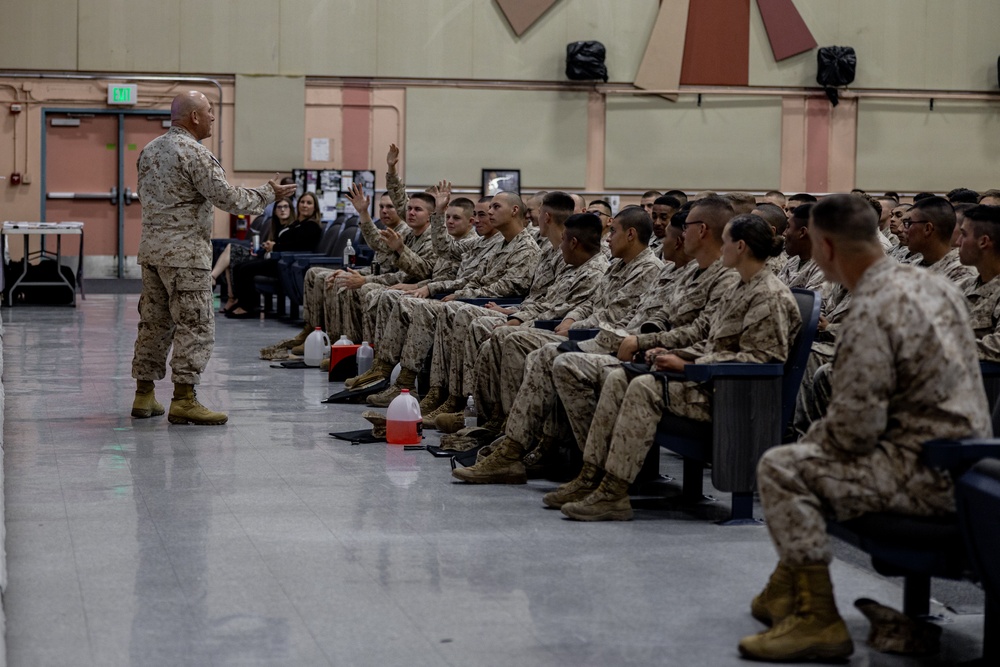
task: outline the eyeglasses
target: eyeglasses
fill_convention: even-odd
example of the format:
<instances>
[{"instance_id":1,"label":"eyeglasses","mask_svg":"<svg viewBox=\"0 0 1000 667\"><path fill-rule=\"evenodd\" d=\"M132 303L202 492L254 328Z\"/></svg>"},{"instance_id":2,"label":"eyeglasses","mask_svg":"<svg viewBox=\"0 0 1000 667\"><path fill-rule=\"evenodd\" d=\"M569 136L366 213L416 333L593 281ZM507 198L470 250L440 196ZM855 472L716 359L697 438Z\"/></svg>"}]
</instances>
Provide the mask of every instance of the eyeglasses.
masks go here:
<instances>
[{"instance_id":1,"label":"eyeglasses","mask_svg":"<svg viewBox=\"0 0 1000 667\"><path fill-rule=\"evenodd\" d=\"M683 229L686 230L689 226L698 224L705 225L708 223L701 221L687 221L682 224Z\"/></svg>"},{"instance_id":2,"label":"eyeglasses","mask_svg":"<svg viewBox=\"0 0 1000 667\"><path fill-rule=\"evenodd\" d=\"M277 210L290 210L291 207L289 205L285 204L286 205L279 205L274 208Z\"/></svg>"},{"instance_id":3,"label":"eyeglasses","mask_svg":"<svg viewBox=\"0 0 1000 667\"><path fill-rule=\"evenodd\" d=\"M905 220L902 224L905 229L909 229L912 225L919 224L926 224L932 221L926 221L920 220L922 221Z\"/></svg>"}]
</instances>

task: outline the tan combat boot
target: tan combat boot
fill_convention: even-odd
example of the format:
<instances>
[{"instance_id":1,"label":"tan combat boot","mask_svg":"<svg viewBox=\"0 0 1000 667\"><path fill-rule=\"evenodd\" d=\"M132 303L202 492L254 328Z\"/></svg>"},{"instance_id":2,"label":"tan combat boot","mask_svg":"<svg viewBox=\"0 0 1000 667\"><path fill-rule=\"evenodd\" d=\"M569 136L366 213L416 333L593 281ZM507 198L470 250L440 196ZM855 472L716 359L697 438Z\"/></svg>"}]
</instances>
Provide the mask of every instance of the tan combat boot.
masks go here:
<instances>
[{"instance_id":1,"label":"tan combat boot","mask_svg":"<svg viewBox=\"0 0 1000 667\"><path fill-rule=\"evenodd\" d=\"M599 521L612 520L625 521L633 519L633 511L630 504L628 493L629 482L606 472L598 487L583 499L578 501L564 504L561 508L562 513L573 519L583 521Z\"/></svg>"},{"instance_id":2,"label":"tan combat boot","mask_svg":"<svg viewBox=\"0 0 1000 667\"><path fill-rule=\"evenodd\" d=\"M296 346L303 345L306 338L315 328L307 323L303 329L294 337L289 339L283 340L278 343L261 349L260 352L260 358L264 360L278 360L287 358L290 350Z\"/></svg>"},{"instance_id":3,"label":"tan combat boot","mask_svg":"<svg viewBox=\"0 0 1000 667\"><path fill-rule=\"evenodd\" d=\"M524 446L509 438L505 438L490 455L471 466L452 470L453 477L465 482L476 484L527 484L527 476L521 460L524 453Z\"/></svg>"},{"instance_id":4,"label":"tan combat boot","mask_svg":"<svg viewBox=\"0 0 1000 667\"><path fill-rule=\"evenodd\" d=\"M753 617L764 624L771 626L780 622L794 611L794 575L790 567L779 561L762 592L753 598L751 605L751 612Z\"/></svg>"},{"instance_id":5,"label":"tan combat boot","mask_svg":"<svg viewBox=\"0 0 1000 667\"><path fill-rule=\"evenodd\" d=\"M438 414L435 420L435 427L442 433L448 434L455 433L465 427L465 418L464 411L460 411Z\"/></svg>"},{"instance_id":6,"label":"tan combat boot","mask_svg":"<svg viewBox=\"0 0 1000 667\"><path fill-rule=\"evenodd\" d=\"M439 415L444 414L453 413L461 409L465 405L460 396L449 396L442 404L433 410L425 414L422 411L423 417L423 428L437 429L436 419Z\"/></svg>"},{"instance_id":7,"label":"tan combat boot","mask_svg":"<svg viewBox=\"0 0 1000 667\"><path fill-rule=\"evenodd\" d=\"M387 362L377 358L373 362L372 366L367 372L355 377L345 380L345 387L349 389L356 387L361 388L367 385L373 384L390 377L394 367Z\"/></svg>"},{"instance_id":8,"label":"tan combat boot","mask_svg":"<svg viewBox=\"0 0 1000 667\"><path fill-rule=\"evenodd\" d=\"M424 397L420 402L419 406L421 410L421 414L427 414L433 411L443 404L448 397L447 390L440 387L431 387Z\"/></svg>"},{"instance_id":9,"label":"tan combat boot","mask_svg":"<svg viewBox=\"0 0 1000 667\"><path fill-rule=\"evenodd\" d=\"M210 411L197 401L194 385L175 383L173 397L168 415L168 421L173 424L214 425L224 425L228 420L227 414Z\"/></svg>"},{"instance_id":10,"label":"tan combat boot","mask_svg":"<svg viewBox=\"0 0 1000 667\"><path fill-rule=\"evenodd\" d=\"M416 381L416 373L409 369L401 368L400 372L395 383L383 391L374 394L368 397L367 405L371 407L387 407L396 397L400 395L403 389L408 389L412 395L415 391Z\"/></svg>"},{"instance_id":11,"label":"tan combat boot","mask_svg":"<svg viewBox=\"0 0 1000 667\"><path fill-rule=\"evenodd\" d=\"M602 470L593 464L585 462L578 476L569 482L560 486L555 490L543 496L543 502L546 506L557 509L562 508L565 504L582 500L588 496L597 489L604 474Z\"/></svg>"},{"instance_id":12,"label":"tan combat boot","mask_svg":"<svg viewBox=\"0 0 1000 667\"><path fill-rule=\"evenodd\" d=\"M827 564L811 564L792 568L795 593L795 611L765 632L745 637L739 642L739 650L742 656L754 659L770 661L838 660L849 657L853 652L853 643L846 626L836 608Z\"/></svg>"},{"instance_id":13,"label":"tan combat boot","mask_svg":"<svg viewBox=\"0 0 1000 667\"><path fill-rule=\"evenodd\" d=\"M147 418L163 415L165 411L163 405L156 401L154 390L154 381L149 381L137 380L137 387L131 412L131 416L135 418Z\"/></svg>"}]
</instances>

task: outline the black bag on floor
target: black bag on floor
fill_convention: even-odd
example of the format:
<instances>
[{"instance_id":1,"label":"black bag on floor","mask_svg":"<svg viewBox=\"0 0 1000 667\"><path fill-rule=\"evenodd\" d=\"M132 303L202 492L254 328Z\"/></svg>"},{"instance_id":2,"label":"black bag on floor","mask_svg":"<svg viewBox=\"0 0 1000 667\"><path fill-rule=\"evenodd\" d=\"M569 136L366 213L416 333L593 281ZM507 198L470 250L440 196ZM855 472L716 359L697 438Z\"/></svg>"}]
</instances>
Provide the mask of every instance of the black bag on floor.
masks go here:
<instances>
[{"instance_id":1,"label":"black bag on floor","mask_svg":"<svg viewBox=\"0 0 1000 667\"><path fill-rule=\"evenodd\" d=\"M23 278L25 282L60 282L60 274L70 284L44 285L18 285L15 289L10 288L21 277L24 270L24 260L10 262L5 269L5 283L4 302L8 304L70 305L75 303L76 276L68 266L57 266L56 260L46 258L37 263L28 265L27 273Z\"/></svg>"},{"instance_id":2,"label":"black bag on floor","mask_svg":"<svg viewBox=\"0 0 1000 667\"><path fill-rule=\"evenodd\" d=\"M567 44L567 52L566 75L570 80L595 80L600 79L607 83L608 79L607 69L605 63L606 51L604 45L597 41L583 41Z\"/></svg>"}]
</instances>

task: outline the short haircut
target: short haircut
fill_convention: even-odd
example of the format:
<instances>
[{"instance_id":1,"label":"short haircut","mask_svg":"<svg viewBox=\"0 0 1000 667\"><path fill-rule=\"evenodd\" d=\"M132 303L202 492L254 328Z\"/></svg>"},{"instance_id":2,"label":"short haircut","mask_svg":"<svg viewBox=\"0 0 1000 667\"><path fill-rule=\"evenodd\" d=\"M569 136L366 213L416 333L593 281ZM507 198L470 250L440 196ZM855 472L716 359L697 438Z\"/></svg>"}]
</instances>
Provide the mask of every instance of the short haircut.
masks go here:
<instances>
[{"instance_id":1,"label":"short haircut","mask_svg":"<svg viewBox=\"0 0 1000 667\"><path fill-rule=\"evenodd\" d=\"M547 209L551 219L558 225L563 225L569 217L573 215L576 207L576 204L572 196L564 192L554 191L544 195L541 206Z\"/></svg>"},{"instance_id":2,"label":"short haircut","mask_svg":"<svg viewBox=\"0 0 1000 667\"><path fill-rule=\"evenodd\" d=\"M525 211L525 207L523 199L517 193L509 191L500 191L494 197L503 195L509 199L512 206L518 207L517 217L523 218Z\"/></svg>"},{"instance_id":3,"label":"short haircut","mask_svg":"<svg viewBox=\"0 0 1000 667\"><path fill-rule=\"evenodd\" d=\"M946 197L952 204L963 203L977 203L979 198L979 193L973 190L966 188L956 188L947 193Z\"/></svg>"},{"instance_id":4,"label":"short haircut","mask_svg":"<svg viewBox=\"0 0 1000 667\"><path fill-rule=\"evenodd\" d=\"M678 229L682 231L687 220L690 208L683 208L671 217L670 226Z\"/></svg>"},{"instance_id":5,"label":"short haircut","mask_svg":"<svg viewBox=\"0 0 1000 667\"><path fill-rule=\"evenodd\" d=\"M852 194L866 194L866 192L862 189L858 188L854 188L849 192Z\"/></svg>"},{"instance_id":6,"label":"short haircut","mask_svg":"<svg viewBox=\"0 0 1000 667\"><path fill-rule=\"evenodd\" d=\"M764 198L772 198L779 199L782 201L787 201L786 196L782 191L772 190L765 193Z\"/></svg>"},{"instance_id":7,"label":"short haircut","mask_svg":"<svg viewBox=\"0 0 1000 667\"><path fill-rule=\"evenodd\" d=\"M719 197L718 193L714 191L708 190L700 191L695 195L696 200L713 197Z\"/></svg>"},{"instance_id":8,"label":"short haircut","mask_svg":"<svg viewBox=\"0 0 1000 667\"><path fill-rule=\"evenodd\" d=\"M924 199L936 196L932 193L928 192L922 192L915 194L913 198L913 202L915 203L923 199Z\"/></svg>"},{"instance_id":9,"label":"short haircut","mask_svg":"<svg viewBox=\"0 0 1000 667\"><path fill-rule=\"evenodd\" d=\"M488 203L492 201L493 197L493 195L487 195L480 197L477 201L477 203Z\"/></svg>"},{"instance_id":10,"label":"short haircut","mask_svg":"<svg viewBox=\"0 0 1000 667\"><path fill-rule=\"evenodd\" d=\"M900 199L900 196L898 192L892 191L887 191L883 196L888 198L892 198L893 199L898 203Z\"/></svg>"},{"instance_id":11,"label":"short haircut","mask_svg":"<svg viewBox=\"0 0 1000 667\"><path fill-rule=\"evenodd\" d=\"M875 199L883 206L883 211L886 207L884 202L889 202L889 209L895 208L899 203L898 199L890 196L883 195Z\"/></svg>"},{"instance_id":12,"label":"short haircut","mask_svg":"<svg viewBox=\"0 0 1000 667\"><path fill-rule=\"evenodd\" d=\"M744 192L730 192L725 196L731 203L735 212L741 214L748 214L756 207L756 198L751 194Z\"/></svg>"},{"instance_id":13,"label":"short haircut","mask_svg":"<svg viewBox=\"0 0 1000 667\"><path fill-rule=\"evenodd\" d=\"M644 193L641 197L643 199L651 197L658 197L662 194L656 190L649 190Z\"/></svg>"},{"instance_id":14,"label":"short haircut","mask_svg":"<svg viewBox=\"0 0 1000 667\"><path fill-rule=\"evenodd\" d=\"M587 252L592 255L600 250L602 239L603 225L599 217L591 213L570 215L565 221L565 233L569 236L575 238Z\"/></svg>"},{"instance_id":15,"label":"short haircut","mask_svg":"<svg viewBox=\"0 0 1000 667\"><path fill-rule=\"evenodd\" d=\"M853 195L863 198L875 211L877 216L881 216L882 212L882 205L874 198L866 193L862 191L852 191Z\"/></svg>"},{"instance_id":16,"label":"short haircut","mask_svg":"<svg viewBox=\"0 0 1000 667\"><path fill-rule=\"evenodd\" d=\"M787 227L788 219L783 209L775 204L767 202L763 202L756 205L753 210L759 211L758 215L764 219L774 229L774 233L779 235L782 234Z\"/></svg>"},{"instance_id":17,"label":"short haircut","mask_svg":"<svg viewBox=\"0 0 1000 667\"><path fill-rule=\"evenodd\" d=\"M434 196L428 193L424 192L415 192L408 197L412 200L416 199L424 202L428 204L431 211L434 211L436 207L436 200Z\"/></svg>"},{"instance_id":18,"label":"short haircut","mask_svg":"<svg viewBox=\"0 0 1000 667\"><path fill-rule=\"evenodd\" d=\"M588 206L600 205L611 209L611 205L608 201L601 199L597 199L589 202Z\"/></svg>"},{"instance_id":19,"label":"short haircut","mask_svg":"<svg viewBox=\"0 0 1000 667\"><path fill-rule=\"evenodd\" d=\"M462 209L466 213L471 216L474 211L475 205L470 199L463 197L459 197L449 202L448 207L457 207Z\"/></svg>"},{"instance_id":20,"label":"short haircut","mask_svg":"<svg viewBox=\"0 0 1000 667\"><path fill-rule=\"evenodd\" d=\"M978 201L980 202L986 198L995 198L1000 199L1000 189L989 189L980 194Z\"/></svg>"},{"instance_id":21,"label":"short haircut","mask_svg":"<svg viewBox=\"0 0 1000 667\"><path fill-rule=\"evenodd\" d=\"M707 197L697 200L692 207L692 211L696 209L703 209L700 222L705 222L707 227L715 238L721 242L723 231L727 222L733 217L734 213L733 209L729 201L717 196L712 197Z\"/></svg>"},{"instance_id":22,"label":"short haircut","mask_svg":"<svg viewBox=\"0 0 1000 667\"><path fill-rule=\"evenodd\" d=\"M686 193L680 190L675 189L667 191L663 194L666 196L671 196L677 199L682 205L688 202L688 198Z\"/></svg>"},{"instance_id":23,"label":"short haircut","mask_svg":"<svg viewBox=\"0 0 1000 667\"><path fill-rule=\"evenodd\" d=\"M641 244L647 245L652 235L652 221L650 216L645 210L638 206L631 206L625 208L613 219L618 222L623 231L629 229L635 229L637 234L638 239Z\"/></svg>"},{"instance_id":24,"label":"short haircut","mask_svg":"<svg viewBox=\"0 0 1000 667\"><path fill-rule=\"evenodd\" d=\"M938 237L946 241L950 240L955 227L956 219L954 208L950 202L943 197L932 196L915 202L911 211L918 210L933 224Z\"/></svg>"},{"instance_id":25,"label":"short haircut","mask_svg":"<svg viewBox=\"0 0 1000 667\"><path fill-rule=\"evenodd\" d=\"M814 205L811 211L810 223L824 234L833 238L842 243L862 243L881 246L877 238L878 230L878 217L871 206L863 198L849 194L836 194L827 197Z\"/></svg>"},{"instance_id":26,"label":"short haircut","mask_svg":"<svg viewBox=\"0 0 1000 667\"><path fill-rule=\"evenodd\" d=\"M760 216L753 214L740 214L728 222L730 238L734 241L742 241L746 243L752 255L759 260L763 260L777 256L782 252L783 244L781 237L776 236L771 225Z\"/></svg>"},{"instance_id":27,"label":"short haircut","mask_svg":"<svg viewBox=\"0 0 1000 667\"><path fill-rule=\"evenodd\" d=\"M959 215L964 217L966 212L970 209L978 205L973 203L960 203L954 204L954 208L956 215L956 219Z\"/></svg>"},{"instance_id":28,"label":"short haircut","mask_svg":"<svg viewBox=\"0 0 1000 667\"><path fill-rule=\"evenodd\" d=\"M808 202L796 207L792 212L792 217L791 219L796 221L796 228L807 226L812 209L815 205L814 203Z\"/></svg>"},{"instance_id":29,"label":"short haircut","mask_svg":"<svg viewBox=\"0 0 1000 667\"><path fill-rule=\"evenodd\" d=\"M981 205L977 205L967 210L964 215L965 219L972 222L973 231L976 237L989 236L994 242L995 251L1000 255L1000 206Z\"/></svg>"},{"instance_id":30,"label":"short haircut","mask_svg":"<svg viewBox=\"0 0 1000 667\"><path fill-rule=\"evenodd\" d=\"M679 209L681 207L681 203L676 197L668 195L664 195L657 198L654 202L654 206L659 205L664 206L668 206L675 209Z\"/></svg>"},{"instance_id":31,"label":"short haircut","mask_svg":"<svg viewBox=\"0 0 1000 667\"><path fill-rule=\"evenodd\" d=\"M789 201L799 201L809 203L814 203L818 201L816 197L810 194L806 193L796 193L798 194L791 195L786 198Z\"/></svg>"}]
</instances>

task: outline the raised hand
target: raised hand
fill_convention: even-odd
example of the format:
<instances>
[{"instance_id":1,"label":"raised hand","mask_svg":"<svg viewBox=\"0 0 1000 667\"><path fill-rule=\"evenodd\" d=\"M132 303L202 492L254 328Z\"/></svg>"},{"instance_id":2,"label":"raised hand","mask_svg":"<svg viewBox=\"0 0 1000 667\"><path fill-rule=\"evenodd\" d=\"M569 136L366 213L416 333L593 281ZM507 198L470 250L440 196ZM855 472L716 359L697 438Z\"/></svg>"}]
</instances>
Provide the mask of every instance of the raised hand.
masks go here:
<instances>
[{"instance_id":1,"label":"raised hand","mask_svg":"<svg viewBox=\"0 0 1000 667\"><path fill-rule=\"evenodd\" d=\"M274 177L268 181L268 184L274 192L276 201L278 199L293 197L297 189L297 185L293 183L293 184L282 185L278 182L279 174L276 172Z\"/></svg>"},{"instance_id":2,"label":"raised hand","mask_svg":"<svg viewBox=\"0 0 1000 667\"><path fill-rule=\"evenodd\" d=\"M401 235L390 229L384 229L379 231L380 236L389 248L396 252L399 252L403 246L403 240Z\"/></svg>"},{"instance_id":3,"label":"raised hand","mask_svg":"<svg viewBox=\"0 0 1000 667\"><path fill-rule=\"evenodd\" d=\"M364 212L368 212L370 207L370 198L365 195L361 186L357 183L352 183L348 192L348 198L360 216Z\"/></svg>"},{"instance_id":4,"label":"raised hand","mask_svg":"<svg viewBox=\"0 0 1000 667\"><path fill-rule=\"evenodd\" d=\"M439 213L444 213L447 207L450 202L452 185L451 183L445 180L441 180L433 190L433 194L435 198L436 206L436 211Z\"/></svg>"},{"instance_id":5,"label":"raised hand","mask_svg":"<svg viewBox=\"0 0 1000 667\"><path fill-rule=\"evenodd\" d=\"M399 159L399 149L393 142L388 149L386 160L389 173L394 173L396 172Z\"/></svg>"}]
</instances>

